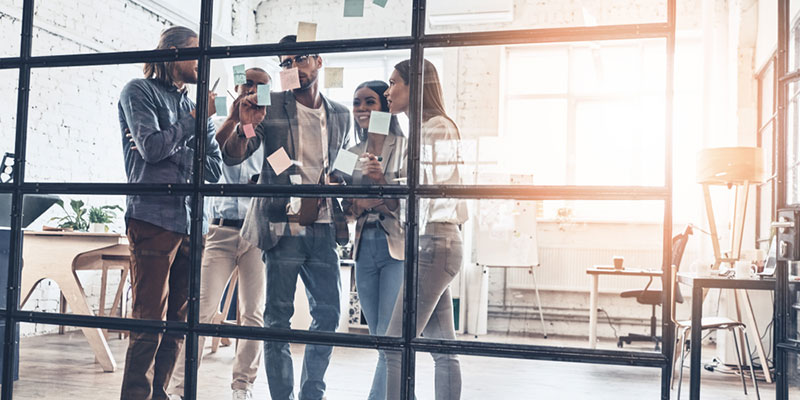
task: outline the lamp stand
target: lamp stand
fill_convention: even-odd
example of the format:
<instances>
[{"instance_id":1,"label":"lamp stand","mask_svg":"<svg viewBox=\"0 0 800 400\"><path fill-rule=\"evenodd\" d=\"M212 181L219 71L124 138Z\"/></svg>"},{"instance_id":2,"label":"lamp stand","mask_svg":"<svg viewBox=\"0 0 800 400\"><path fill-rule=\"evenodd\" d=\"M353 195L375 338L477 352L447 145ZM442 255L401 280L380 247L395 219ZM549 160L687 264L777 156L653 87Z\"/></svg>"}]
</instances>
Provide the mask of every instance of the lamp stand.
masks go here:
<instances>
[{"instance_id":1,"label":"lamp stand","mask_svg":"<svg viewBox=\"0 0 800 400\"><path fill-rule=\"evenodd\" d=\"M709 183L702 183L706 209L714 252L715 262L711 269L718 269L722 262L728 262L732 265L735 261L739 260L740 256L747 205L751 183L746 180L740 184L730 184L729 187L735 187L735 198L734 213L731 230L730 250L725 253L728 257L723 257L720 246L710 193Z\"/></svg>"}]
</instances>

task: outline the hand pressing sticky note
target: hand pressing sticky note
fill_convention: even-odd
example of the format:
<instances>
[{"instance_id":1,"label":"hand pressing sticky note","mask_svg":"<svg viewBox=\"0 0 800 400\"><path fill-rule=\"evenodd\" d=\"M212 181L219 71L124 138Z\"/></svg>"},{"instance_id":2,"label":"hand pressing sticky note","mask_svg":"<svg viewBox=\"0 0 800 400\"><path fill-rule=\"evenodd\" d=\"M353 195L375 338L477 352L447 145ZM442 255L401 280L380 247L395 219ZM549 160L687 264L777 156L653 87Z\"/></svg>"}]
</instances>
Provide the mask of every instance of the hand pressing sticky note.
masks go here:
<instances>
[{"instance_id":1,"label":"hand pressing sticky note","mask_svg":"<svg viewBox=\"0 0 800 400\"><path fill-rule=\"evenodd\" d=\"M389 134L389 130L391 118L392 113L377 111L371 111L368 132L373 133L388 135Z\"/></svg>"},{"instance_id":2,"label":"hand pressing sticky note","mask_svg":"<svg viewBox=\"0 0 800 400\"><path fill-rule=\"evenodd\" d=\"M242 126L242 128L246 137L249 138L255 137L256 135L252 124L247 124Z\"/></svg>"},{"instance_id":3,"label":"hand pressing sticky note","mask_svg":"<svg viewBox=\"0 0 800 400\"><path fill-rule=\"evenodd\" d=\"M228 115L227 102L227 98L223 96L219 97L215 97L215 104L216 112L217 116L221 117L225 117Z\"/></svg>"},{"instance_id":4,"label":"hand pressing sticky note","mask_svg":"<svg viewBox=\"0 0 800 400\"><path fill-rule=\"evenodd\" d=\"M304 42L315 41L316 39L317 24L313 23L305 22L298 22L298 29L296 39L297 42Z\"/></svg>"},{"instance_id":5,"label":"hand pressing sticky note","mask_svg":"<svg viewBox=\"0 0 800 400\"><path fill-rule=\"evenodd\" d=\"M277 175L279 175L291 166L292 162L288 155L283 147L282 147L267 157L267 161L273 169Z\"/></svg>"},{"instance_id":6,"label":"hand pressing sticky note","mask_svg":"<svg viewBox=\"0 0 800 400\"><path fill-rule=\"evenodd\" d=\"M343 68L339 67L325 67L325 88L343 88Z\"/></svg>"},{"instance_id":7,"label":"hand pressing sticky note","mask_svg":"<svg viewBox=\"0 0 800 400\"><path fill-rule=\"evenodd\" d=\"M281 89L285 91L300 88L300 84L298 71L297 67L286 70L280 71Z\"/></svg>"},{"instance_id":8,"label":"hand pressing sticky note","mask_svg":"<svg viewBox=\"0 0 800 400\"><path fill-rule=\"evenodd\" d=\"M373 4L380 6L380 7L385 8L386 4L387 4L388 0L373 0Z\"/></svg>"},{"instance_id":9,"label":"hand pressing sticky note","mask_svg":"<svg viewBox=\"0 0 800 400\"><path fill-rule=\"evenodd\" d=\"M364 5L364 0L345 0L344 9L344 17L363 17Z\"/></svg>"},{"instance_id":10,"label":"hand pressing sticky note","mask_svg":"<svg viewBox=\"0 0 800 400\"><path fill-rule=\"evenodd\" d=\"M259 84L257 87L257 105L262 106L271 106L270 85L268 84Z\"/></svg>"},{"instance_id":11,"label":"hand pressing sticky note","mask_svg":"<svg viewBox=\"0 0 800 400\"><path fill-rule=\"evenodd\" d=\"M358 155L342 148L339 152L333 165L333 168L342 172L348 175L352 175L358 160Z\"/></svg>"},{"instance_id":12,"label":"hand pressing sticky note","mask_svg":"<svg viewBox=\"0 0 800 400\"><path fill-rule=\"evenodd\" d=\"M239 65L235 65L233 68L234 79L234 83L235 85L239 85L246 84L246 77L245 66L246 65L243 64Z\"/></svg>"}]
</instances>

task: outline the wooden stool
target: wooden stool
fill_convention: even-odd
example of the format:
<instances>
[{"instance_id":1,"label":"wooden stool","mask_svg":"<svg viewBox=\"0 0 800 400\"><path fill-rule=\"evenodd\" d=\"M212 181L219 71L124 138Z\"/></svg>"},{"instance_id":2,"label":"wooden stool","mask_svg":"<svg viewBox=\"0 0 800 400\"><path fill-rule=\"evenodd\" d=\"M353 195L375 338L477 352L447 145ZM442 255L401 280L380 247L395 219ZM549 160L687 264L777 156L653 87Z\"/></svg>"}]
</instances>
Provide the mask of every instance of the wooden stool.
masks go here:
<instances>
[{"instance_id":1,"label":"wooden stool","mask_svg":"<svg viewBox=\"0 0 800 400\"><path fill-rule=\"evenodd\" d=\"M82 254L76 258L73 264L73 270L101 270L101 286L97 316L113 316L117 315L124 318L126 315L126 307L127 301L123 302L123 296L127 279L129 274L131 260L128 245L120 244L95 251ZM120 270L120 280L115 293L113 302L110 310L106 314L106 297L108 282L108 270ZM119 331L113 331L120 333L121 337L127 335L127 332ZM110 331L103 330L106 334Z\"/></svg>"}]
</instances>

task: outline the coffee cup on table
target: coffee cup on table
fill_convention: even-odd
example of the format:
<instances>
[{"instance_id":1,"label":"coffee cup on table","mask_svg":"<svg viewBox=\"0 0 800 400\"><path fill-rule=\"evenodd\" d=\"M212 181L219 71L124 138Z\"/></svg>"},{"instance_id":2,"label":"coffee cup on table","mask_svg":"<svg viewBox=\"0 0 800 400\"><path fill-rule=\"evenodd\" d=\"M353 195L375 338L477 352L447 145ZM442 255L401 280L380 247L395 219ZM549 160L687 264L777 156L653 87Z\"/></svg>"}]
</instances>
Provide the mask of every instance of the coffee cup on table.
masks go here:
<instances>
[{"instance_id":1,"label":"coffee cup on table","mask_svg":"<svg viewBox=\"0 0 800 400\"><path fill-rule=\"evenodd\" d=\"M619 270L623 269L623 267L624 257L620 256L614 256L613 259L613 264L615 269Z\"/></svg>"},{"instance_id":2,"label":"coffee cup on table","mask_svg":"<svg viewBox=\"0 0 800 400\"><path fill-rule=\"evenodd\" d=\"M750 277L751 271L751 262L748 260L739 260L734 263L735 269L735 274L736 278L745 279Z\"/></svg>"}]
</instances>

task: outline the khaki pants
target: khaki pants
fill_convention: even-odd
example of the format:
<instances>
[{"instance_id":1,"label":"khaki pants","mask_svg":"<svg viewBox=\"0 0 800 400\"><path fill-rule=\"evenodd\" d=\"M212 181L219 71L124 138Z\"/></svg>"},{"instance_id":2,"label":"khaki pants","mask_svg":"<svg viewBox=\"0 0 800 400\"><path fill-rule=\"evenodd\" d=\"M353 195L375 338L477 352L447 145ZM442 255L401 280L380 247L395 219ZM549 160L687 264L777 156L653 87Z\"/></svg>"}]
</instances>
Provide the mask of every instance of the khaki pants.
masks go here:
<instances>
[{"instance_id":1,"label":"khaki pants","mask_svg":"<svg viewBox=\"0 0 800 400\"><path fill-rule=\"evenodd\" d=\"M132 317L138 319L178 321L185 321L187 312L190 259L189 236L169 231L155 225L135 219L127 219L127 233L131 255ZM126 358L121 394L121 400L167 400L166 390L183 342L183 335L135 332L131 332Z\"/></svg>"},{"instance_id":2,"label":"khaki pants","mask_svg":"<svg viewBox=\"0 0 800 400\"><path fill-rule=\"evenodd\" d=\"M210 323L217 312L225 289L235 268L239 271L237 308L241 318L242 325L264 327L264 318L266 279L266 272L262 257L262 251L240 236L239 229L212 225L206 238L201 270L201 288L199 298L199 323ZM252 390L262 355L263 343L259 341L239 339L237 343L233 368L231 388L235 390ZM182 349L170 385L169 393L183 396L185 375L185 349ZM198 342L198 354L201 361L205 337L200 335Z\"/></svg>"}]
</instances>

